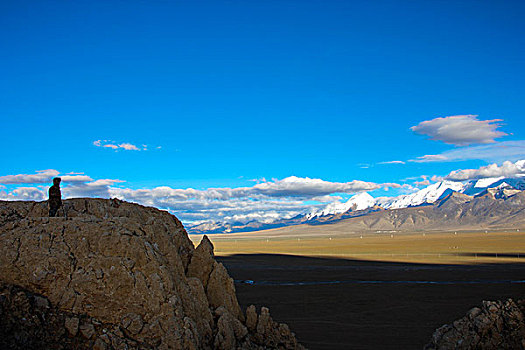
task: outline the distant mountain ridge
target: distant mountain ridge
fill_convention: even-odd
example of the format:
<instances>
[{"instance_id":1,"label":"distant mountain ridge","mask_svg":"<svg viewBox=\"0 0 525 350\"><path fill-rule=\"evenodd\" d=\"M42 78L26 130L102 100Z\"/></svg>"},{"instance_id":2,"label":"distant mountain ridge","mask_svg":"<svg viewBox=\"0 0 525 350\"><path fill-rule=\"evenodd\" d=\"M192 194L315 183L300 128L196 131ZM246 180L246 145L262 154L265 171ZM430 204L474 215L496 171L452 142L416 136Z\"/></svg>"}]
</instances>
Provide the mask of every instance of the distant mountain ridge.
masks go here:
<instances>
[{"instance_id":1,"label":"distant mountain ridge","mask_svg":"<svg viewBox=\"0 0 525 350\"><path fill-rule=\"evenodd\" d=\"M193 234L206 233L219 233L248 232L301 224L317 225L331 223L352 218L379 215L375 212L389 212L416 207L431 206L443 210L452 206L468 206L469 202L484 203L482 207L492 206L491 201L506 200L520 192L522 197L525 189L525 178L488 178L469 181L465 183L454 181L440 181L414 193L395 197L379 197L375 198L365 192L359 193L353 196L345 202L331 203L322 209L314 212L288 219L283 219L268 223L253 221L245 223L206 223L189 227L189 232ZM505 216L503 208L498 206L498 215ZM509 216L515 207L505 207ZM467 214L454 215L459 219ZM522 203L523 214L525 215L525 204ZM454 207L454 210L462 212L461 208ZM431 220L439 220L434 214ZM477 210L474 212L481 215L481 211ZM448 216L450 213L442 212ZM490 212L484 214L491 216ZM482 217L480 222L485 222Z\"/></svg>"}]
</instances>

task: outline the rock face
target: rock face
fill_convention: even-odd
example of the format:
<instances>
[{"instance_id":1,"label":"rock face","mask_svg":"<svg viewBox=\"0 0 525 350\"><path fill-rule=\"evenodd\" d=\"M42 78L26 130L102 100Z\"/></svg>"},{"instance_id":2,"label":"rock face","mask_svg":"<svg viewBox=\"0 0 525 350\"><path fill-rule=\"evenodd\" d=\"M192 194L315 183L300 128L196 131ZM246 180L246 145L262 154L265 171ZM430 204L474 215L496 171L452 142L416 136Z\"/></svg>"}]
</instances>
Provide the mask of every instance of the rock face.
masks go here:
<instances>
[{"instance_id":1,"label":"rock face","mask_svg":"<svg viewBox=\"0 0 525 350\"><path fill-rule=\"evenodd\" d=\"M9 320L9 325L0 325L0 345L10 344L10 348L31 348L34 340L36 348L89 348L106 349L117 348L194 349L245 349L276 348L293 349L302 348L287 327L273 322L264 308L259 316L252 307L246 319L237 301L234 284L223 265L214 261L212 243L205 237L195 250L180 220L166 212L116 200L94 199L73 199L64 202L65 217L48 218L46 202L0 202L0 267L2 322ZM25 331L23 319L49 317L52 313L54 322L36 325L46 336L31 340L36 333ZM16 317L17 312L28 316ZM7 330L21 329L20 333ZM255 317L258 323L254 328Z\"/></svg>"},{"instance_id":2,"label":"rock face","mask_svg":"<svg viewBox=\"0 0 525 350\"><path fill-rule=\"evenodd\" d=\"M445 325L435 331L429 344L425 345L425 349L525 349L525 300L520 301L516 304L512 299L505 301L484 301L481 308L476 307L468 311L465 317L455 321L451 324Z\"/></svg>"}]
</instances>

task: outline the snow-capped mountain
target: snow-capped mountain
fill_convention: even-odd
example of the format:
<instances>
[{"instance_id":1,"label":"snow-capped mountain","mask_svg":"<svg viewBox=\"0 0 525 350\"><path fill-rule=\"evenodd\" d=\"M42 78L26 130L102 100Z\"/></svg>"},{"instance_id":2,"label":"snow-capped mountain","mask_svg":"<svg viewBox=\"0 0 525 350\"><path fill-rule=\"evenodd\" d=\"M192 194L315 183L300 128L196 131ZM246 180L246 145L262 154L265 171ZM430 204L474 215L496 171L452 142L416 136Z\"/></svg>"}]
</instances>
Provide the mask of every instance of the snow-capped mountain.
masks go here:
<instances>
[{"instance_id":1,"label":"snow-capped mountain","mask_svg":"<svg viewBox=\"0 0 525 350\"><path fill-rule=\"evenodd\" d=\"M362 210L376 206L386 209L398 209L434 203L445 195L451 192L457 192L472 196L481 193L489 188L495 188L500 189L505 188L525 190L525 178L511 178L497 177L495 178L486 178L477 180L473 180L466 183L455 181L444 181L438 182L411 194L396 196L398 197L379 197L375 198L365 192L357 194L352 197L346 202L337 202L331 203L321 210L310 213L306 215L306 220L312 220L318 217L339 214L351 211Z\"/></svg>"},{"instance_id":2,"label":"snow-capped mountain","mask_svg":"<svg viewBox=\"0 0 525 350\"><path fill-rule=\"evenodd\" d=\"M461 192L468 195L475 195L480 193L484 191L488 188L512 188L520 190L525 190L525 177L510 178L498 177L496 178L486 178L478 180L474 180L467 182Z\"/></svg>"},{"instance_id":3,"label":"snow-capped mountain","mask_svg":"<svg viewBox=\"0 0 525 350\"><path fill-rule=\"evenodd\" d=\"M468 201L468 198L474 198L488 194L495 198L507 198L525 189L525 177L506 178L496 177L469 181L465 183L458 181L442 181L428 186L411 194L394 197L379 197L375 198L366 192L359 193L351 197L345 202L337 202L331 203L319 210L289 219L281 219L271 222L261 222L253 221L245 223L205 223L189 227L189 231L193 233L222 233L252 231L302 224L321 224L358 216L368 215L374 212L392 209L399 209L435 203L455 193L460 194L461 202Z\"/></svg>"},{"instance_id":4,"label":"snow-capped mountain","mask_svg":"<svg viewBox=\"0 0 525 350\"><path fill-rule=\"evenodd\" d=\"M462 182L448 181L442 181L431 185L414 193L397 197L391 198L391 200L381 203L381 206L386 209L394 209L403 208L425 204L429 204L433 203L441 197L445 191L450 190L458 192L461 192L464 186Z\"/></svg>"},{"instance_id":5,"label":"snow-capped mountain","mask_svg":"<svg viewBox=\"0 0 525 350\"><path fill-rule=\"evenodd\" d=\"M317 217L338 214L350 211L362 210L376 206L386 209L394 209L410 207L428 203L429 204L434 202L442 196L445 191L450 190L460 192L464 186L461 182L447 181L443 181L431 185L414 193L395 197L381 197L375 198L366 192L359 193L351 197L348 201L343 203L339 202L331 203L321 210L306 215L307 219L313 219Z\"/></svg>"},{"instance_id":6,"label":"snow-capped mountain","mask_svg":"<svg viewBox=\"0 0 525 350\"><path fill-rule=\"evenodd\" d=\"M319 211L313 212L306 215L306 219L312 219L316 217L343 213L351 210L353 211L362 210L375 206L376 200L371 195L366 192L361 192L351 197L348 201L343 203L339 202L335 202L328 205L323 209Z\"/></svg>"}]
</instances>

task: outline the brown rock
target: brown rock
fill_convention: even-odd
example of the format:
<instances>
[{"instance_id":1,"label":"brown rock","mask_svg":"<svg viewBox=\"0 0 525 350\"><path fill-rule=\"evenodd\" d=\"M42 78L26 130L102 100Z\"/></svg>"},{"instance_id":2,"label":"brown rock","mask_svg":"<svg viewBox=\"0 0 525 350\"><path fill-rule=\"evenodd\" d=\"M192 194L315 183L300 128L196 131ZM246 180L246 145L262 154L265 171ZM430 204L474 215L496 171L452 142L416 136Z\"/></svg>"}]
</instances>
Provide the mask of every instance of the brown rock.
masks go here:
<instances>
[{"instance_id":1,"label":"brown rock","mask_svg":"<svg viewBox=\"0 0 525 350\"><path fill-rule=\"evenodd\" d=\"M93 346L93 350L107 350L108 348L107 344L100 338L98 338L95 342Z\"/></svg>"},{"instance_id":2,"label":"brown rock","mask_svg":"<svg viewBox=\"0 0 525 350\"><path fill-rule=\"evenodd\" d=\"M77 332L78 334L79 323L79 319L76 317L72 317L70 318L66 318L65 323L65 327L71 336L76 336Z\"/></svg>"},{"instance_id":3,"label":"brown rock","mask_svg":"<svg viewBox=\"0 0 525 350\"><path fill-rule=\"evenodd\" d=\"M79 328L80 332L84 338L89 339L93 338L92 337L95 333L95 329L93 325L94 324L88 323L84 323L86 324L82 324Z\"/></svg>"},{"instance_id":4,"label":"brown rock","mask_svg":"<svg viewBox=\"0 0 525 350\"><path fill-rule=\"evenodd\" d=\"M261 313L258 318L258 322L256 328L257 333L264 336L268 335L269 331L271 327L272 320L270 316L269 309L265 307L261 307Z\"/></svg>"},{"instance_id":5,"label":"brown rock","mask_svg":"<svg viewBox=\"0 0 525 350\"><path fill-rule=\"evenodd\" d=\"M209 307L205 291L200 280L196 278L188 278L188 282L190 289L190 293L194 301L191 305L193 306L192 310L189 312L192 316L191 317L195 322L196 327L200 336L200 341L205 344L210 342L212 339L212 329L214 325L213 317Z\"/></svg>"},{"instance_id":6,"label":"brown rock","mask_svg":"<svg viewBox=\"0 0 525 350\"><path fill-rule=\"evenodd\" d=\"M190 263L188 267L187 276L190 277L195 277L199 279L204 287L205 288L207 287L208 281L211 273L214 267L215 259L214 261L213 245L209 239L205 234L200 243L195 250L191 259Z\"/></svg>"},{"instance_id":7,"label":"brown rock","mask_svg":"<svg viewBox=\"0 0 525 350\"><path fill-rule=\"evenodd\" d=\"M246 313L246 325L248 329L252 332L256 331L257 323L258 319L257 318L256 307L253 305L251 305L247 308Z\"/></svg>"},{"instance_id":8,"label":"brown rock","mask_svg":"<svg viewBox=\"0 0 525 350\"><path fill-rule=\"evenodd\" d=\"M215 310L215 314L220 317L219 319L223 318L231 327L237 340L242 340L248 333L247 329L237 318L233 317L227 309L223 305Z\"/></svg>"},{"instance_id":9,"label":"brown rock","mask_svg":"<svg viewBox=\"0 0 525 350\"><path fill-rule=\"evenodd\" d=\"M121 323L123 327L133 335L137 334L142 330L143 326L143 322L141 316L134 313L130 313L126 315L122 319Z\"/></svg>"},{"instance_id":10,"label":"brown rock","mask_svg":"<svg viewBox=\"0 0 525 350\"><path fill-rule=\"evenodd\" d=\"M39 296L35 296L34 299L35 306L38 308L45 309L49 308L49 303L47 299Z\"/></svg>"},{"instance_id":11,"label":"brown rock","mask_svg":"<svg viewBox=\"0 0 525 350\"><path fill-rule=\"evenodd\" d=\"M431 341L425 347L425 349L448 349L452 348L459 349L520 349L522 340L525 339L525 326L523 314L524 308L521 308L510 299L504 302L498 301L492 302L484 300L482 308L474 308L469 311L466 316L458 320L454 321L452 325L445 325L436 330L432 336Z\"/></svg>"},{"instance_id":12,"label":"brown rock","mask_svg":"<svg viewBox=\"0 0 525 350\"><path fill-rule=\"evenodd\" d=\"M20 339L30 339L33 348L57 348L67 343L69 348L88 349L211 349L215 347L226 349L237 347L248 349L285 347L296 342L288 327L271 321L268 310L263 308L261 317L257 317L254 306L247 310L247 325L243 324L244 316L236 298L234 283L223 266L213 259L213 245L206 236L195 250L181 223L170 213L117 200L93 199L73 199L64 201L65 216L49 218L46 203L24 202L0 202L0 281L5 281L15 293L0 294L2 314L0 318L0 339L7 338L6 344L18 344ZM26 320L46 320L47 324L24 324L19 314L27 315ZM38 334L45 328L46 338L40 342ZM31 302L27 293L35 293ZM23 293L18 287L28 288ZM15 306L6 309L3 304ZM16 328L18 333L8 330Z\"/></svg>"},{"instance_id":13,"label":"brown rock","mask_svg":"<svg viewBox=\"0 0 525 350\"><path fill-rule=\"evenodd\" d=\"M235 292L235 288L233 279L229 277L226 268L220 263L215 262L213 271L210 275L206 292L210 306L216 308L223 306L234 316L239 320L244 321L244 316L238 303Z\"/></svg>"},{"instance_id":14,"label":"brown rock","mask_svg":"<svg viewBox=\"0 0 525 350\"><path fill-rule=\"evenodd\" d=\"M218 320L217 325L218 330L215 338L214 345L214 349L222 350L235 349L237 343L232 323L230 322L232 318L230 314L225 312ZM229 314L230 318L227 318Z\"/></svg>"}]
</instances>

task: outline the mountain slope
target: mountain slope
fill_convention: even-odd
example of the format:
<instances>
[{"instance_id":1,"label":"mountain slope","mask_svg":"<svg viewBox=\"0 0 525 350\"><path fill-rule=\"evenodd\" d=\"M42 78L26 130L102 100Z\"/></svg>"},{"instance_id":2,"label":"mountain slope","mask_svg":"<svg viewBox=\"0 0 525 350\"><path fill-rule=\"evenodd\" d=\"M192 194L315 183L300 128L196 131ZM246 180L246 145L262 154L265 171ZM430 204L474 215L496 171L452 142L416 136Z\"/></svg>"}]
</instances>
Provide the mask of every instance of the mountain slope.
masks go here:
<instances>
[{"instance_id":1,"label":"mountain slope","mask_svg":"<svg viewBox=\"0 0 525 350\"><path fill-rule=\"evenodd\" d=\"M521 190L525 190L525 178L488 178L470 181L466 183L451 181L438 182L411 194L394 197L381 197L375 198L365 192L359 193L353 196L347 201L343 203L339 202L332 203L319 210L289 219L283 219L268 223L253 221L246 223L206 223L189 227L189 232L194 234L213 233L248 232L301 224L317 225L336 222L345 219L370 215L372 213L388 210L395 210L414 207L422 207L437 203L441 205L445 203L440 199L447 198L451 201L443 209L449 208L453 202L457 204L464 203L476 196L480 196L489 192L498 197L505 198L517 193ZM414 219L407 219L406 225L412 221L420 223ZM452 197L448 198L453 193Z\"/></svg>"},{"instance_id":2,"label":"mountain slope","mask_svg":"<svg viewBox=\"0 0 525 350\"><path fill-rule=\"evenodd\" d=\"M485 229L518 228L525 227L525 190L506 198L498 198L490 194L476 197L472 197L457 193L453 193L432 205L379 211L363 216L341 220L339 224L344 225L349 231L360 230L372 230L417 231L451 229Z\"/></svg>"}]
</instances>

